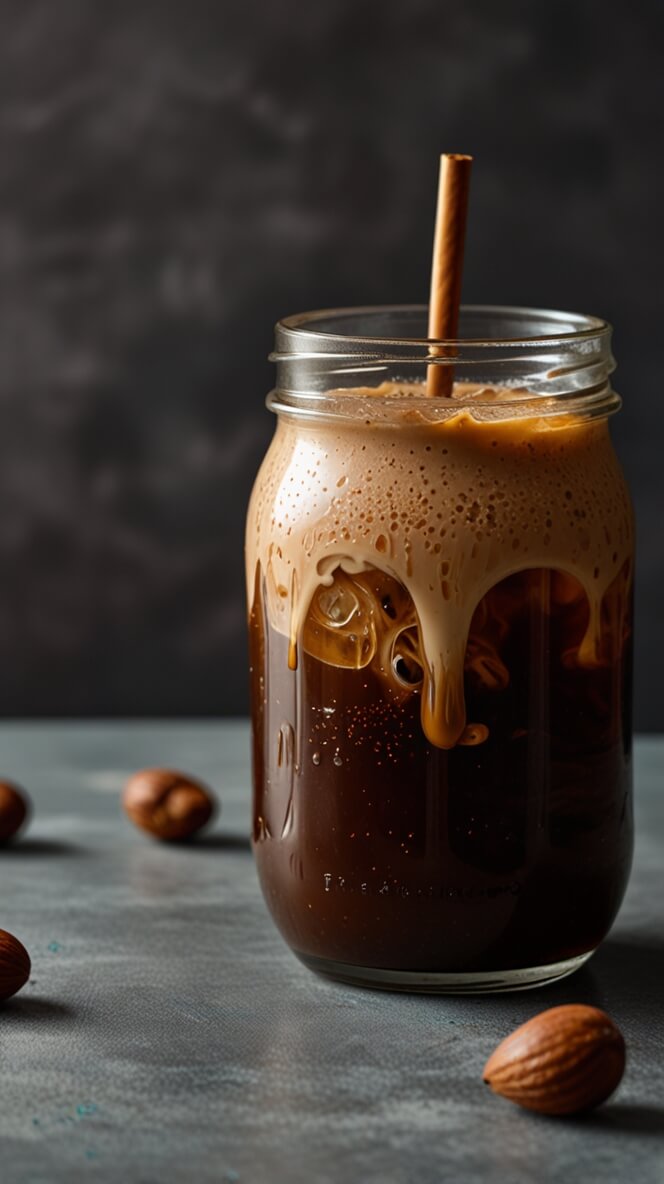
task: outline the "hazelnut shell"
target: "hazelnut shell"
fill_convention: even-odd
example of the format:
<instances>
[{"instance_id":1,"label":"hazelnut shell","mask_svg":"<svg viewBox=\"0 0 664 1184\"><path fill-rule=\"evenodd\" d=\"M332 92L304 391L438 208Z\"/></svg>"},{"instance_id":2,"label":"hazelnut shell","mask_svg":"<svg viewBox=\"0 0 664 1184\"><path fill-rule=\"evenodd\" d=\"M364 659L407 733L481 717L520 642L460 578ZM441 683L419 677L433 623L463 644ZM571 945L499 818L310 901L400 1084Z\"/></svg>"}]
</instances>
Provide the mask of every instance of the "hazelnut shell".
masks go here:
<instances>
[{"instance_id":1,"label":"hazelnut shell","mask_svg":"<svg viewBox=\"0 0 664 1184\"><path fill-rule=\"evenodd\" d=\"M26 796L20 788L11 782L3 780L0 783L0 844L7 842L14 838L23 826L29 813L29 804Z\"/></svg>"},{"instance_id":2,"label":"hazelnut shell","mask_svg":"<svg viewBox=\"0 0 664 1184\"><path fill-rule=\"evenodd\" d=\"M28 952L19 940L10 933L0 929L0 1001L8 999L19 991L29 979L31 968L31 962Z\"/></svg>"},{"instance_id":3,"label":"hazelnut shell","mask_svg":"<svg viewBox=\"0 0 664 1184\"><path fill-rule=\"evenodd\" d=\"M138 771L126 783L123 794L123 806L127 815L135 825L161 840L174 841L187 839L207 825L215 811L215 799L207 787L182 772L161 768L150 768Z\"/></svg>"}]
</instances>

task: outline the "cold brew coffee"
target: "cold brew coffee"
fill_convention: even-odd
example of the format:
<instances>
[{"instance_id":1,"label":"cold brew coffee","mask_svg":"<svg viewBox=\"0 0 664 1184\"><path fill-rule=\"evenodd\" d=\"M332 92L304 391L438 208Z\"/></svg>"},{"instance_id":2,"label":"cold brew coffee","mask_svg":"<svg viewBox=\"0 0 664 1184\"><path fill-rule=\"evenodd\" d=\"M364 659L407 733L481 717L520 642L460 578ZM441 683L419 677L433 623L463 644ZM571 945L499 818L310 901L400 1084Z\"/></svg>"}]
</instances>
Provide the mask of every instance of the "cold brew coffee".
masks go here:
<instances>
[{"instance_id":1,"label":"cold brew coffee","mask_svg":"<svg viewBox=\"0 0 664 1184\"><path fill-rule=\"evenodd\" d=\"M425 989L492 989L545 981L578 966L608 932L624 892L631 859L630 734L632 519L628 495L609 437L606 417L537 400L522 389L456 382L452 398L431 416L420 383L392 382L325 392L317 414L280 412L277 431L253 492L247 531L254 749L254 850L263 891L278 928L307 964L351 981Z\"/></svg>"}]
</instances>

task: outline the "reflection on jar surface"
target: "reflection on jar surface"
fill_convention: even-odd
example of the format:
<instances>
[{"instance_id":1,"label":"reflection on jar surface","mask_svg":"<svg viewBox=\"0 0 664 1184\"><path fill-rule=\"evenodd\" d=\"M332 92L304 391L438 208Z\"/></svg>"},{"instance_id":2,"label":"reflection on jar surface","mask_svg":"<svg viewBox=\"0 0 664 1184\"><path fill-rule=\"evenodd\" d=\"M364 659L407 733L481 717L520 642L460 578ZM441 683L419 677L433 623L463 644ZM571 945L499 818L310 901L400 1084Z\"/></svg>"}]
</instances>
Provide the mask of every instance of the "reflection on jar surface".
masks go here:
<instances>
[{"instance_id":1,"label":"reflection on jar surface","mask_svg":"<svg viewBox=\"0 0 664 1184\"><path fill-rule=\"evenodd\" d=\"M284 937L305 963L350 981L412 989L490 990L537 984L569 972L592 952L608 931L624 894L632 848L630 765L632 518L629 498L609 437L607 418L618 402L608 386L608 333L601 323L571 318L568 344L557 321L546 343L592 384L549 393L550 355L544 372L514 381L515 353L532 368L533 344L510 343L508 382L456 381L453 399L427 400L419 377L426 353L394 362L399 343L337 335L334 342L353 340L354 365L319 370L320 394L279 391L271 400L279 416L277 430L254 488L247 527L254 762L254 850L265 899ZM375 366L380 348L390 355L372 387L362 371L362 354ZM282 330L282 355L291 365L309 328L298 326L296 348ZM321 356L331 350L318 320L314 325ZM465 343L460 341L455 362L460 373ZM471 360L463 378L478 374ZM501 359L501 341L490 348Z\"/></svg>"}]
</instances>

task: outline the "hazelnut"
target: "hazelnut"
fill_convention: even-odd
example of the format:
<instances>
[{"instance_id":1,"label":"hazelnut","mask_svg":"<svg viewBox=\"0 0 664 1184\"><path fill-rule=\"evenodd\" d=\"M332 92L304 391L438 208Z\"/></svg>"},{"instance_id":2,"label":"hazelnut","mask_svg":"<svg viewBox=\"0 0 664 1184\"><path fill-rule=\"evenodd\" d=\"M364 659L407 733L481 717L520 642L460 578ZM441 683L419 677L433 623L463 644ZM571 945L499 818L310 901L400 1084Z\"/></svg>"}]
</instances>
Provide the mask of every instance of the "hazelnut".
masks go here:
<instances>
[{"instance_id":1,"label":"hazelnut","mask_svg":"<svg viewBox=\"0 0 664 1184\"><path fill-rule=\"evenodd\" d=\"M17 993L25 984L29 978L31 970L31 962L27 951L20 941L7 931L0 929L0 1001L7 999Z\"/></svg>"},{"instance_id":2,"label":"hazelnut","mask_svg":"<svg viewBox=\"0 0 664 1184\"><path fill-rule=\"evenodd\" d=\"M483 1079L494 1092L528 1109L551 1115L571 1115L593 1108L606 1100L618 1086L625 1068L625 1044L622 1035L608 1015L594 1007L573 1004L552 1008L537 1015L517 1029L498 1046L484 1068Z\"/></svg>"},{"instance_id":3,"label":"hazelnut","mask_svg":"<svg viewBox=\"0 0 664 1184\"><path fill-rule=\"evenodd\" d=\"M28 803L24 794L17 786L8 781L0 781L0 843L6 842L14 837L22 827L28 814Z\"/></svg>"},{"instance_id":4,"label":"hazelnut","mask_svg":"<svg viewBox=\"0 0 664 1184\"><path fill-rule=\"evenodd\" d=\"M123 804L125 812L134 824L158 838L167 841L183 840L203 828L212 817L215 807L214 797L206 787L183 773L168 769L152 768L138 771L126 783L123 794Z\"/></svg>"}]
</instances>

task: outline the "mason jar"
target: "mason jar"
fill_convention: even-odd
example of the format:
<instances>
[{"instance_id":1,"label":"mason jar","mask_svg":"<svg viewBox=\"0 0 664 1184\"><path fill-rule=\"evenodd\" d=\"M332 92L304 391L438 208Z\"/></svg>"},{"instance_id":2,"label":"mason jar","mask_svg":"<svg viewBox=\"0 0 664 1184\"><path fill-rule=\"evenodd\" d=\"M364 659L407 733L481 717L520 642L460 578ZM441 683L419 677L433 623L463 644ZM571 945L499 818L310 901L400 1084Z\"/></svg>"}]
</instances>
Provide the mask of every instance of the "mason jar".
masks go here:
<instances>
[{"instance_id":1,"label":"mason jar","mask_svg":"<svg viewBox=\"0 0 664 1184\"><path fill-rule=\"evenodd\" d=\"M419 991L495 991L542 984L572 972L589 957L608 932L624 894L632 852L631 729L632 510L625 482L610 440L608 420L621 404L611 387L610 327L602 320L575 314L516 308L463 308L458 341L427 341L426 308L409 306L316 312L284 319L276 327L276 386L268 398L277 429L255 483L248 514L246 547L251 663L254 797L253 848L265 901L285 940L308 967L351 983ZM431 366L453 367L452 396L428 397L426 379Z\"/></svg>"}]
</instances>

